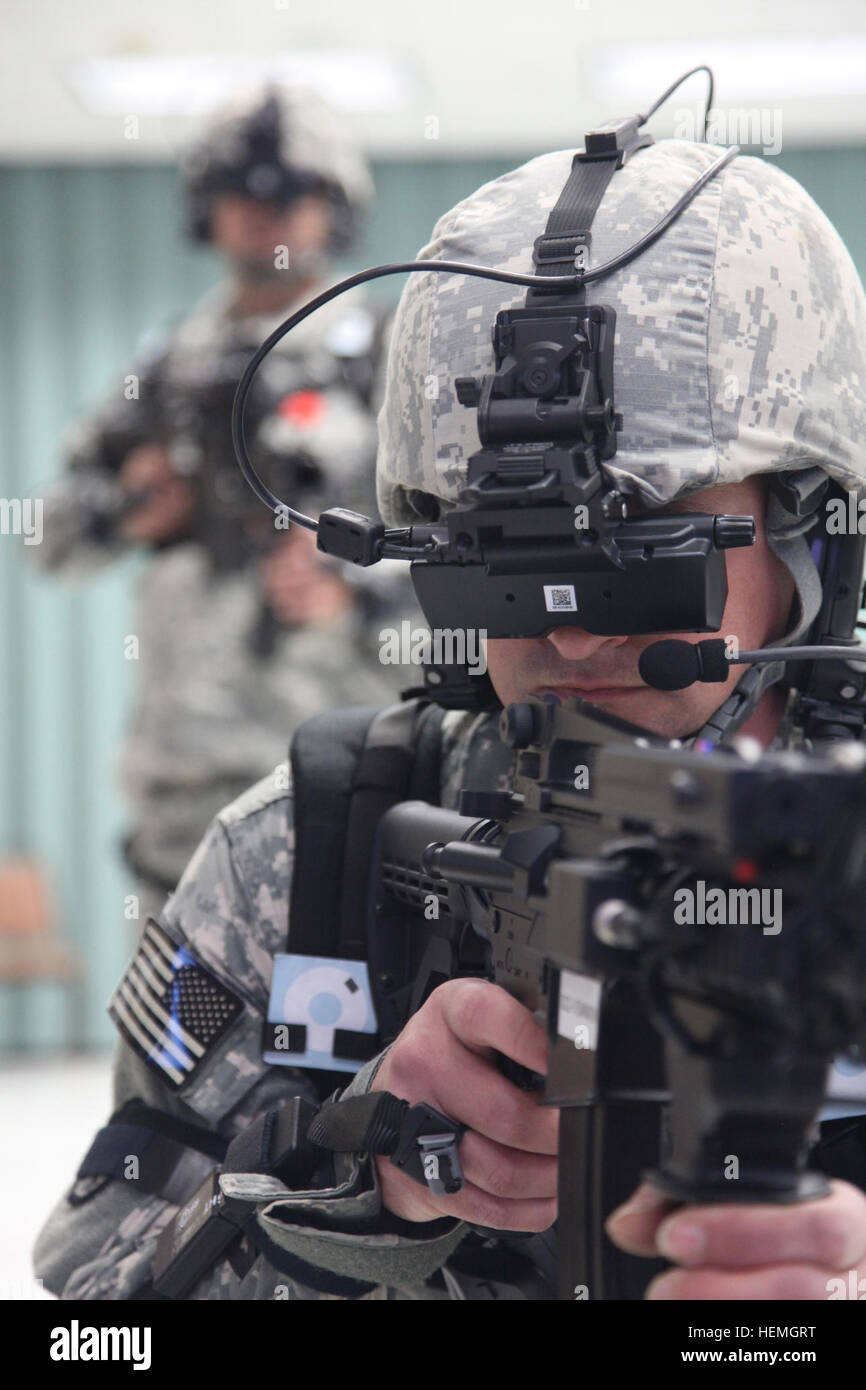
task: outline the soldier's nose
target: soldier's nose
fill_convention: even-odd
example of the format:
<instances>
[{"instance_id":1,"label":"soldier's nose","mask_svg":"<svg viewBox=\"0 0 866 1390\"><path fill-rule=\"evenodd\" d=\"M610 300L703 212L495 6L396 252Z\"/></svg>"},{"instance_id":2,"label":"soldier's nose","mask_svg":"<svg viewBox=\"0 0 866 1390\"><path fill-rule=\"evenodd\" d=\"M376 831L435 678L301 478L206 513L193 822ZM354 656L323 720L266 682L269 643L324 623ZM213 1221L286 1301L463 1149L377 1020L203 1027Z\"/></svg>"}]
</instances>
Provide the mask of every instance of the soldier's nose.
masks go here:
<instances>
[{"instance_id":1,"label":"soldier's nose","mask_svg":"<svg viewBox=\"0 0 866 1390\"><path fill-rule=\"evenodd\" d=\"M547 639L564 659L574 661L585 660L604 647L616 648L629 641L628 636L608 636L592 634L580 628L568 626L555 629L547 635Z\"/></svg>"}]
</instances>

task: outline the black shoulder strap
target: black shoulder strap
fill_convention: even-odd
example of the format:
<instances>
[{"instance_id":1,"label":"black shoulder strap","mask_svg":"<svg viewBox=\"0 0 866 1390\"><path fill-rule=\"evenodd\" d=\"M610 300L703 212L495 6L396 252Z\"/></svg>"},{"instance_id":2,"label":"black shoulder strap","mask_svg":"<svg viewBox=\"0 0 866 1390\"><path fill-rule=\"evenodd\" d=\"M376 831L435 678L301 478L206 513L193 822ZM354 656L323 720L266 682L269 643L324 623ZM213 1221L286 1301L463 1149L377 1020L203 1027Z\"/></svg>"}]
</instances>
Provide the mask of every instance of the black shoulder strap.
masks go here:
<instances>
[{"instance_id":1,"label":"black shoulder strap","mask_svg":"<svg viewBox=\"0 0 866 1390\"><path fill-rule=\"evenodd\" d=\"M406 798L438 801L443 709L417 698L384 709L358 708L313 717L298 728L289 749L293 778L295 841L288 950L295 954L363 959L366 953L364 938L365 905L374 838L379 819L389 807Z\"/></svg>"}]
</instances>

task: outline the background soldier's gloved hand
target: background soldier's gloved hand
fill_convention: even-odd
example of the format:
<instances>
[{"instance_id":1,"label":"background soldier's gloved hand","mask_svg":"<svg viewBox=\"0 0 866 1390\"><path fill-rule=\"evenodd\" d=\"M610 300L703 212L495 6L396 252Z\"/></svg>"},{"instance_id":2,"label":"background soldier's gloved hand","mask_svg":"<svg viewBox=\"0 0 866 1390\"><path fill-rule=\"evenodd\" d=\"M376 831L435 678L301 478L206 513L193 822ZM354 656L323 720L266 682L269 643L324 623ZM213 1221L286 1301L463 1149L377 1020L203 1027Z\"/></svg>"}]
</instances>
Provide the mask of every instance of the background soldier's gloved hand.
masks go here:
<instances>
[{"instance_id":1,"label":"background soldier's gloved hand","mask_svg":"<svg viewBox=\"0 0 866 1390\"><path fill-rule=\"evenodd\" d=\"M270 553L263 562L262 577L266 597L277 616L288 624L329 623L342 615L353 603L353 594L338 570L329 563L317 549L314 532L295 526Z\"/></svg>"},{"instance_id":2,"label":"background soldier's gloved hand","mask_svg":"<svg viewBox=\"0 0 866 1390\"><path fill-rule=\"evenodd\" d=\"M144 493L142 502L122 520L119 530L126 539L141 542L158 542L182 535L191 525L196 509L196 494L193 486L177 474L165 449L154 443L138 446L127 455L119 474L119 485L126 494Z\"/></svg>"},{"instance_id":3,"label":"background soldier's gloved hand","mask_svg":"<svg viewBox=\"0 0 866 1390\"><path fill-rule=\"evenodd\" d=\"M387 1157L375 1157L384 1206L404 1220L426 1222L450 1214L470 1223L500 1230L543 1231L556 1219L558 1110L539 1105L535 1094L521 1090L498 1072L494 1055L498 1051L534 1072L547 1072L547 1035L529 1011L498 986L474 979L457 979L439 986L393 1042L376 1074L371 1091L386 1090L411 1103L424 1102L469 1127L458 1148L466 1182L461 1192L436 1198L394 1166Z\"/></svg>"},{"instance_id":4,"label":"background soldier's gloved hand","mask_svg":"<svg viewBox=\"0 0 866 1390\"><path fill-rule=\"evenodd\" d=\"M644 1184L608 1220L605 1227L611 1239L628 1253L669 1258L681 1267L654 1278L644 1297L653 1300L829 1300L836 1287L831 1281L840 1280L845 1291L835 1297L850 1297L851 1271L857 1283L866 1277L866 1194L846 1182L833 1180L830 1195L793 1205L754 1205L676 1206L649 1184ZM866 1281L859 1296L866 1293Z\"/></svg>"}]
</instances>

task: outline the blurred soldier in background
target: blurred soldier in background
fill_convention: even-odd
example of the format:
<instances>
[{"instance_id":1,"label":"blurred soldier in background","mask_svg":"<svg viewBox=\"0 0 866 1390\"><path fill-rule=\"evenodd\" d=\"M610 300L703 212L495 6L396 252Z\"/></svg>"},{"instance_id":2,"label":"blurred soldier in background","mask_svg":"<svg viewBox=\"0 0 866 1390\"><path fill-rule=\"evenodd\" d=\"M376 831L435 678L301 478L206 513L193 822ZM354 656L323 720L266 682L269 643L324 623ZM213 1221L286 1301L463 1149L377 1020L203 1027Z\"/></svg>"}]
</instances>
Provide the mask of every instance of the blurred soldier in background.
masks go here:
<instances>
[{"instance_id":1,"label":"blurred soldier in background","mask_svg":"<svg viewBox=\"0 0 866 1390\"><path fill-rule=\"evenodd\" d=\"M139 659L134 711L121 768L134 819L124 854L138 881L138 921L161 907L215 812L284 757L295 724L323 708L391 701L410 673L379 661L378 631L414 609L403 565L392 561L387 575L337 565L317 552L311 532L281 530L242 480L231 447L230 414L235 386L253 351L289 312L326 287L331 257L347 249L373 190L365 163L343 140L331 112L311 95L270 88L241 98L219 114L182 166L190 235L221 250L229 276L195 308L160 347L137 361L104 407L80 424L67 446L65 476L46 495L40 563L53 572L80 573L136 547L146 547L152 557L139 583L127 655ZM384 315L357 293L343 296L297 327L267 360L249 400L247 422L252 455L276 494L310 512L335 503L374 513L376 367L382 349Z\"/></svg>"}]
</instances>

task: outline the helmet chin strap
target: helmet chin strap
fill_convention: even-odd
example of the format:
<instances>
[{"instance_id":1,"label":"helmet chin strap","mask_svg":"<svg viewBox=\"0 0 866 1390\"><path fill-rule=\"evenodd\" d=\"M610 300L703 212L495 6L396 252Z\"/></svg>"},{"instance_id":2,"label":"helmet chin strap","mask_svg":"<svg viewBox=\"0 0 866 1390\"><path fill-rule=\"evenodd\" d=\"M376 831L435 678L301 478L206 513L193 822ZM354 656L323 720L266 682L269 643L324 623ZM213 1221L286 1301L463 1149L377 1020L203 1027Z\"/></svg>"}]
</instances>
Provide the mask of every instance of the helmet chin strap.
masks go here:
<instances>
[{"instance_id":1,"label":"helmet chin strap","mask_svg":"<svg viewBox=\"0 0 866 1390\"><path fill-rule=\"evenodd\" d=\"M691 747L700 740L705 739L715 744L728 742L755 710L765 691L784 678L786 667L784 661L779 661L748 667L732 692L703 725L693 734L682 739L684 747Z\"/></svg>"},{"instance_id":2,"label":"helmet chin strap","mask_svg":"<svg viewBox=\"0 0 866 1390\"><path fill-rule=\"evenodd\" d=\"M793 626L782 638L763 644L767 648L792 646L804 639L818 614L822 600L821 580L804 535L785 537L778 534L797 520L776 495L770 492L767 499L766 530L768 545L787 567L795 581L798 613ZM754 712L765 691L786 677L786 665L784 660L748 667L731 693L700 729L682 741L686 747L701 739L708 739L714 743L727 742Z\"/></svg>"}]
</instances>

